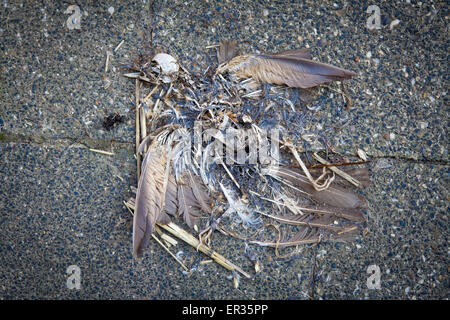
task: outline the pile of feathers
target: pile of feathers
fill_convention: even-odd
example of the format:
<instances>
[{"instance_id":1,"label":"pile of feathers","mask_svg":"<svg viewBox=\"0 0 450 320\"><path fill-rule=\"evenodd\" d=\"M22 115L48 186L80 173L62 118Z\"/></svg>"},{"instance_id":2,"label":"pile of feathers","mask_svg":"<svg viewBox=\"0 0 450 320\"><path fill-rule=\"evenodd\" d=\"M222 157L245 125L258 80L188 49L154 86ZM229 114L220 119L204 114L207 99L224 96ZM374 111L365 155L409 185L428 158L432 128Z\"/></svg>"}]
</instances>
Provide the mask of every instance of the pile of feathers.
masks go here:
<instances>
[{"instance_id":1,"label":"pile of feathers","mask_svg":"<svg viewBox=\"0 0 450 320\"><path fill-rule=\"evenodd\" d=\"M131 71L124 76L139 79L151 92L143 98L139 97L140 106L145 110L145 127L148 134L140 144L138 152L143 158L139 180L134 201L133 242L134 256L141 257L157 224L165 224L176 218L182 218L187 226L197 233L202 241L209 244L215 230L250 243L277 248L290 247L310 243L351 240L367 227L364 211L368 206L361 189L370 183L368 170L358 162L354 165L333 152L320 135L308 132L308 120L315 111L310 106L314 88L335 81L345 81L357 75L353 72L313 60L308 49L291 50L273 54L240 54L236 41L224 41L217 48L217 64L198 74L191 74L171 55L159 51L138 56L134 62L126 66ZM268 157L258 157L263 150ZM231 140L228 135L234 133Z\"/></svg>"}]
</instances>

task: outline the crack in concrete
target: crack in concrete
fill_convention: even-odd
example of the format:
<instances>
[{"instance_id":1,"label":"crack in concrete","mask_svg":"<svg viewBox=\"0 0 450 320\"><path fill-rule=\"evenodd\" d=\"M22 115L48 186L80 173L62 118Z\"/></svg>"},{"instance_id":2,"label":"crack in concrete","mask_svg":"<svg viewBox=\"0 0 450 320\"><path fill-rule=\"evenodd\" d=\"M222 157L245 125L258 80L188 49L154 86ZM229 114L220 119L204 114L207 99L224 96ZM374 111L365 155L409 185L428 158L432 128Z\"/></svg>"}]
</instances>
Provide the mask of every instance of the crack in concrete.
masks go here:
<instances>
[{"instance_id":1,"label":"crack in concrete","mask_svg":"<svg viewBox=\"0 0 450 320\"><path fill-rule=\"evenodd\" d=\"M67 136L57 137L51 137L39 135L28 135L9 133L4 131L0 133L0 143L7 143L12 142L28 144L35 145L39 145L48 144L52 146L70 146L74 144L79 144L84 146L89 149L109 149L117 145L132 150L134 145L133 142L124 141L112 139L109 140L105 139L99 139L87 137L71 137Z\"/></svg>"},{"instance_id":2,"label":"crack in concrete","mask_svg":"<svg viewBox=\"0 0 450 320\"><path fill-rule=\"evenodd\" d=\"M417 159L409 157L401 156L388 155L378 156L372 156L368 155L370 158L369 162L370 161L378 160L383 159L390 159L396 161L401 161L409 163L424 164L435 164L447 166L450 165L450 163L448 160L440 159L433 159L421 158Z\"/></svg>"}]
</instances>

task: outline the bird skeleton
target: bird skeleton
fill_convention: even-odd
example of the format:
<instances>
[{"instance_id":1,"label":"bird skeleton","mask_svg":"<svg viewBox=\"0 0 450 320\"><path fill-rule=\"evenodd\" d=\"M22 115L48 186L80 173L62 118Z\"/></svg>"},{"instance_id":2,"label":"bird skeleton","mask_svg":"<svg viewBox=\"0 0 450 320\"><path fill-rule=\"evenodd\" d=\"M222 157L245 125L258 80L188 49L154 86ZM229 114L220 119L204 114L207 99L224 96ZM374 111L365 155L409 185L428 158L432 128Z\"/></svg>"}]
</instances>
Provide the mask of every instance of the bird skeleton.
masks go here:
<instances>
[{"instance_id":1,"label":"bird skeleton","mask_svg":"<svg viewBox=\"0 0 450 320\"><path fill-rule=\"evenodd\" d=\"M211 136L222 146L234 151L234 141L217 134L229 128L242 130L242 123L237 120L235 107L242 105L231 98L241 99L246 97L238 94L221 74L227 72L238 78L257 83L267 83L297 88L310 88L333 81L341 81L357 76L353 72L331 65L312 60L310 50L304 49L283 51L275 54L256 54L238 55L236 42L223 42L218 51L218 60L220 64L216 71L219 76L209 87L206 80L201 86L188 77L181 65L178 74L190 81L173 81L161 89L160 96L155 104L150 125L150 134L142 140L137 152L144 154L136 195L133 228L133 252L136 257L141 257L151 237L156 223L164 225L171 221L171 216L182 216L189 227L196 229L203 212L211 215L213 202L209 191L215 191L212 170L212 162L220 164L242 193L243 189L239 175L234 176L225 164L221 153L217 152L215 144L211 143L204 148L200 145L191 145L191 133L196 134L196 130L178 124L197 119L208 125L201 132L218 132ZM356 228L336 223L339 218L356 223L366 222L362 210L366 205L365 199L357 193L334 184L334 173L330 178L324 166L318 179L314 179L319 169L308 170L293 145L285 144L291 151L302 169L280 165L278 157L275 165L271 162L256 164L253 169L262 177L271 177L292 191L292 197L285 195L275 199L259 197L278 206L286 207L291 213L283 215L260 213L280 224L287 224L301 229L291 237L280 233L277 241L252 241L261 245L280 247L329 240L339 240L350 234ZM231 187L218 183L228 205L224 216L238 218L244 228L256 228L263 224L259 212L240 197L235 199ZM254 131L253 139L236 136L237 150L246 150L248 142L249 155L268 147L263 141L262 130L251 120L243 122ZM149 79L158 78L153 74L147 74L141 70L154 70L139 67L139 71ZM308 204L298 203L294 194L304 196ZM293 113L295 109L291 101L281 97ZM159 128L155 128L162 117L169 124ZM144 114L141 126L145 127L147 123ZM178 105L177 100L184 100L185 105ZM212 105L213 101L220 102L220 107ZM155 80L155 87L162 84ZM206 92L205 98L198 92ZM344 173L335 169L337 175Z\"/></svg>"}]
</instances>

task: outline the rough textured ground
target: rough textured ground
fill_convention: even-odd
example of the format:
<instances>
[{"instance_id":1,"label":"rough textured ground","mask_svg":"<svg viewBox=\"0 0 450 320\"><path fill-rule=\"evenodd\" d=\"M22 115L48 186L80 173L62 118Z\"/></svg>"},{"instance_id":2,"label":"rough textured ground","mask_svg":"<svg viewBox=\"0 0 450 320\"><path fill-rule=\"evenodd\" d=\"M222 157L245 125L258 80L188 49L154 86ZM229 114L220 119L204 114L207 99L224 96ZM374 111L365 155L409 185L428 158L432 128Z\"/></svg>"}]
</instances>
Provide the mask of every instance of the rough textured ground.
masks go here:
<instances>
[{"instance_id":1,"label":"rough textured ground","mask_svg":"<svg viewBox=\"0 0 450 320\"><path fill-rule=\"evenodd\" d=\"M81 30L68 30L65 24L70 14L64 13L69 5L65 2L3 1L0 5L0 253L0 298L93 299L251 299L306 299L311 295L318 299L449 299L448 191L449 173L448 150L448 6L445 2L393 1L366 3L362 1L285 2L245 1L162 1L130 3L123 1L77 1L82 13ZM273 52L277 50L310 47L315 58L358 72L358 77L348 84L353 107L346 111L341 96L329 94L312 121L317 130L329 128L326 135L336 150L344 154L354 154L357 148L365 150L371 160L373 185L364 191L369 201L368 217L370 233L353 243L323 243L316 247L305 246L296 257L287 261L275 259L272 250L254 247L263 259L263 271L250 281L241 281L239 289L234 289L228 272L215 264L205 264L189 275L183 274L178 264L154 242L142 260L133 260L131 246L132 218L121 202L130 195L129 185L135 185L133 81L121 77L119 65L130 60L142 46L142 37L150 25L154 25L154 43L176 56L191 70L204 70L215 54L207 46L228 38L240 41L245 52ZM248 270L252 268L244 256L242 243L216 235L212 241L216 249ZM366 26L368 4L377 4L381 10L381 29L373 33ZM81 290L68 290L66 268L75 264L81 268ZM377 264L381 271L381 289L367 288L367 267ZM128 118L109 132L102 128L103 117L116 112ZM196 259L200 256L190 247L180 243L178 249ZM115 152L113 157L91 152L89 147ZM110 69L105 73L106 54L111 52ZM390 28L395 18L401 22ZM316 281L310 283L313 269ZM120 50L113 51L123 39Z\"/></svg>"}]
</instances>

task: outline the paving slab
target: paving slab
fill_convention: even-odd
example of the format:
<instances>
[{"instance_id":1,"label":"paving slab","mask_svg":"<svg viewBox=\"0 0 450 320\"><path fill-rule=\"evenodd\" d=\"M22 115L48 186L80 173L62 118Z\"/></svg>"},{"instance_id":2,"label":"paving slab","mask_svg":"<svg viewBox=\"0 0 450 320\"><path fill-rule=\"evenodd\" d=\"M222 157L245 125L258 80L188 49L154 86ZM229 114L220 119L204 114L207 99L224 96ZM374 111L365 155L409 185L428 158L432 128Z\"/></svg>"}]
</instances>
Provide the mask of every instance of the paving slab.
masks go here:
<instances>
[{"instance_id":1,"label":"paving slab","mask_svg":"<svg viewBox=\"0 0 450 320\"><path fill-rule=\"evenodd\" d=\"M123 1L98 2L80 1L81 30L68 30L67 19L77 12L65 13L70 4L64 2L4 1L0 6L0 228L0 299L385 299L449 299L448 191L449 173L448 150L448 73L447 6L445 2L392 1L378 3L381 29L372 32L367 27L369 1L313 1L155 1L130 3ZM369 233L351 243L322 243L317 246L304 246L292 259L277 259L271 249L252 247L261 257L263 269L252 281L241 280L238 290L233 288L232 274L214 263L199 264L197 269L188 274L157 244L152 242L142 260L132 258L131 238L132 218L122 202L132 194L129 187L136 184L134 150L134 82L121 76L120 65L129 62L143 49L152 26L153 44L177 57L189 71L202 72L215 61L215 50L206 48L225 39L237 39L244 52L275 52L281 50L309 47L316 59L357 72L358 76L347 83L352 108L346 109L342 96L331 90L319 90L315 111L309 122L311 132L323 132L330 146L343 155L354 155L357 149L365 150L369 158L373 184L363 191L370 203L367 212ZM251 271L241 242L217 234L213 239L214 249ZM73 265L80 267L81 289L69 289L67 268ZM194 262L207 258L180 242L176 249ZM126 118L109 131L102 126L104 118L116 112ZM380 289L370 289L368 268L380 269ZM112 152L112 156L91 152L90 147ZM109 66L105 69L108 54Z\"/></svg>"}]
</instances>

